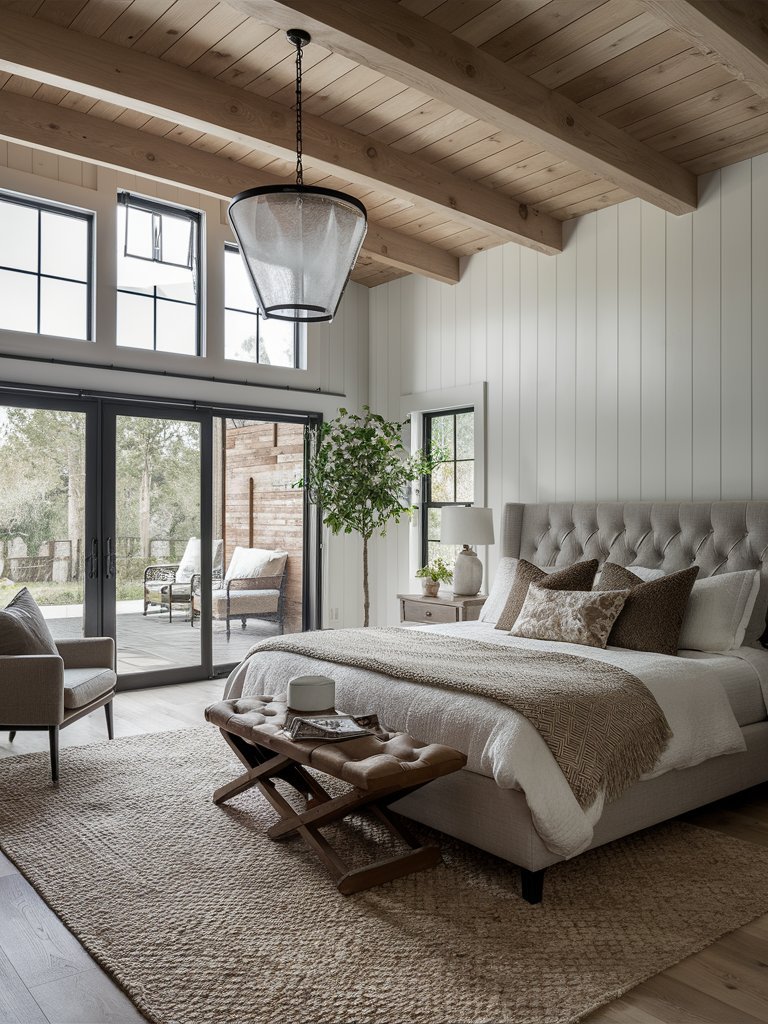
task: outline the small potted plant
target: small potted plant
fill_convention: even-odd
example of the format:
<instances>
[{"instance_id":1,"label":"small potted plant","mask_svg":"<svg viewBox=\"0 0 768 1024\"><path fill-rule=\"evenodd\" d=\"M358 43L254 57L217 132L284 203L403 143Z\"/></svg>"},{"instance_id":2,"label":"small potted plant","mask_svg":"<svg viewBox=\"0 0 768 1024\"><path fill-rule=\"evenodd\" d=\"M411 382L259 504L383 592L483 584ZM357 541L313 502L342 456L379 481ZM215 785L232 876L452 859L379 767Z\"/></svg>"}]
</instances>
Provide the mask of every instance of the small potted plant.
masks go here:
<instances>
[{"instance_id":1,"label":"small potted plant","mask_svg":"<svg viewBox=\"0 0 768 1024\"><path fill-rule=\"evenodd\" d=\"M445 561L439 556L432 561L419 569L416 573L416 577L422 579L422 589L425 596L434 597L438 595L439 587L441 583L449 583L452 578L452 573Z\"/></svg>"}]
</instances>

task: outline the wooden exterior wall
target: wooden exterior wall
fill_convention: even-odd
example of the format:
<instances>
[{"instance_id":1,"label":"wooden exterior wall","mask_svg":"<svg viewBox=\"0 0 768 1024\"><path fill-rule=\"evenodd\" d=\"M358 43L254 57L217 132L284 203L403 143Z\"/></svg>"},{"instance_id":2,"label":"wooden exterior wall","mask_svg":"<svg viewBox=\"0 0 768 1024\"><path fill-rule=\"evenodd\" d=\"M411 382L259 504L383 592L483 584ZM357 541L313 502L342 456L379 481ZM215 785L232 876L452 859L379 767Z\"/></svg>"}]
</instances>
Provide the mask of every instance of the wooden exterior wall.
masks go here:
<instances>
[{"instance_id":1,"label":"wooden exterior wall","mask_svg":"<svg viewBox=\"0 0 768 1024\"><path fill-rule=\"evenodd\" d=\"M227 421L225 439L225 464L222 468L226 489L221 507L224 513L225 569L236 546L268 548L288 551L285 632L298 631L302 626L303 495L301 489L292 489L291 484L303 474L303 428L300 424L256 422L234 427ZM251 479L253 484L251 501Z\"/></svg>"}]
</instances>

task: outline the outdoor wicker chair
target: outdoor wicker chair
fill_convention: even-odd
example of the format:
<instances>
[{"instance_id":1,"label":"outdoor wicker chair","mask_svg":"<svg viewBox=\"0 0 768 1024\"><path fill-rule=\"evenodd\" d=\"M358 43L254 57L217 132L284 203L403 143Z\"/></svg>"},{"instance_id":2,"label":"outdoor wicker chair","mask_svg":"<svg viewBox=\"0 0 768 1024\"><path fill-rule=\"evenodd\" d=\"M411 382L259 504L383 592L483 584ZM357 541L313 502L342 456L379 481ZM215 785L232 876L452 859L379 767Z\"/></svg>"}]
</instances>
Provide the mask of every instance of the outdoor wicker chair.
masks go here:
<instances>
[{"instance_id":1,"label":"outdoor wicker chair","mask_svg":"<svg viewBox=\"0 0 768 1024\"><path fill-rule=\"evenodd\" d=\"M248 618L276 622L280 634L284 628L285 590L287 578L287 553L260 549L235 548L225 579L214 575L212 594L212 616L215 621L226 621L226 637L231 637L231 621L240 619L242 629L246 628ZM200 614L202 601L200 575L195 575L192 582L191 623L194 627L195 616Z\"/></svg>"},{"instance_id":2,"label":"outdoor wicker chair","mask_svg":"<svg viewBox=\"0 0 768 1024\"><path fill-rule=\"evenodd\" d=\"M158 564L147 566L144 571L144 584L143 613L146 617L149 607L159 606L162 611L168 610L170 623L172 622L174 605L191 608L192 581L194 576L200 572L200 542L198 538L190 538L179 563ZM216 540L213 547L213 557L214 571L221 572L222 540Z\"/></svg>"}]
</instances>

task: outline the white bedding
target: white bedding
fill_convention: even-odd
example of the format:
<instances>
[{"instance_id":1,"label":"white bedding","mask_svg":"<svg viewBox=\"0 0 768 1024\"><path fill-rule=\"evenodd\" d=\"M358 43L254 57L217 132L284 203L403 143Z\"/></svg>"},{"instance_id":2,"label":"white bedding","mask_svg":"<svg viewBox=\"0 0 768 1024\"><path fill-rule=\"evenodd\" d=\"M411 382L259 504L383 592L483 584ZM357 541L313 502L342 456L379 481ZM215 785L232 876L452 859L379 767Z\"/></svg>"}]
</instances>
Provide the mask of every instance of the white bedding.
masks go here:
<instances>
[{"instance_id":1,"label":"white bedding","mask_svg":"<svg viewBox=\"0 0 768 1024\"><path fill-rule=\"evenodd\" d=\"M337 706L352 714L376 713L389 729L403 730L420 739L445 743L467 754L467 769L492 777L501 788L520 788L525 794L535 827L548 849L563 857L575 856L591 844L593 829L604 808L601 797L585 812L579 805L544 740L524 716L492 700L392 679L385 675L282 652L264 652L244 661L227 679L226 698L284 692L289 679L298 674L326 673L336 679ZM515 638L485 623L476 622L420 627L450 635L508 646L556 651L609 662L641 678L659 703L674 735L649 777L694 765L713 757L745 750L744 740L719 675L734 678L752 671L768 693L768 653L754 651L754 656L732 651L733 656L687 652L681 657L642 653L615 648L599 649L562 643Z\"/></svg>"}]
</instances>

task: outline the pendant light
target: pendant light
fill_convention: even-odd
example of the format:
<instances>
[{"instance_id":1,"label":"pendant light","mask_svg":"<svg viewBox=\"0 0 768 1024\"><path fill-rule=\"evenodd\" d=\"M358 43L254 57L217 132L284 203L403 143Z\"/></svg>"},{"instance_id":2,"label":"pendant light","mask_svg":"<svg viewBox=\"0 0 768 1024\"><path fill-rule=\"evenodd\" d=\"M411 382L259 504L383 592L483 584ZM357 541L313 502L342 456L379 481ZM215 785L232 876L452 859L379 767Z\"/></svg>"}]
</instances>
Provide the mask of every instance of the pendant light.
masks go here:
<instances>
[{"instance_id":1,"label":"pendant light","mask_svg":"<svg viewBox=\"0 0 768 1024\"><path fill-rule=\"evenodd\" d=\"M287 38L296 48L296 184L268 186L250 189L237 194L229 204L229 217L260 309L265 317L298 322L331 321L335 314L364 239L367 226L366 209L359 200L342 192L303 184L301 91L302 71L302 49L310 40L309 33L296 29L287 31Z\"/></svg>"}]
</instances>

